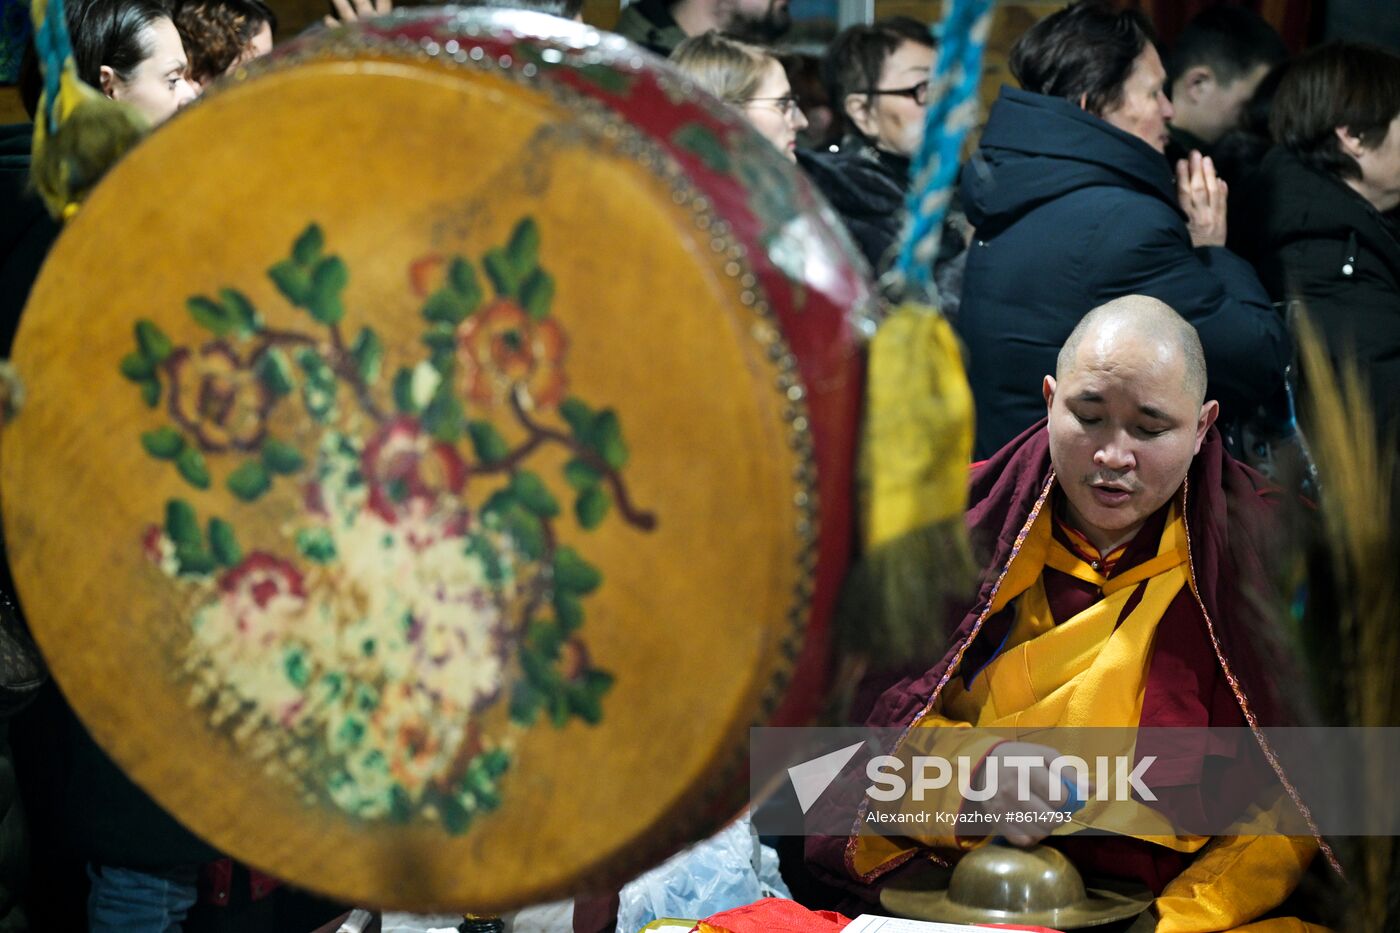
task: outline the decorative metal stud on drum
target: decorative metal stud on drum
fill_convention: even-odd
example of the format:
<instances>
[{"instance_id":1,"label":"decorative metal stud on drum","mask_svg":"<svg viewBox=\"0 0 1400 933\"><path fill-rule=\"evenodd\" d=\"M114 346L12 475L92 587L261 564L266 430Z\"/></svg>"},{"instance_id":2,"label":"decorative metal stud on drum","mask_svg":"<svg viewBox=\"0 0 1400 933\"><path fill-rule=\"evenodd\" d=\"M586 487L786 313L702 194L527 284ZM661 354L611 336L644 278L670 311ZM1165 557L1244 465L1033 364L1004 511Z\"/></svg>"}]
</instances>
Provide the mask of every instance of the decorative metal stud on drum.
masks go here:
<instances>
[{"instance_id":1,"label":"decorative metal stud on drum","mask_svg":"<svg viewBox=\"0 0 1400 933\"><path fill-rule=\"evenodd\" d=\"M861 373L849 316L870 301L858 260L795 168L729 111L623 40L536 14L451 10L399 14L293 45L179 115L113 169L54 247L21 326L14 357L30 402L6 431L3 466L5 529L24 607L54 673L91 733L138 783L194 831L237 858L308 888L373 906L497 910L621 880L716 826L739 805L748 726L801 720L818 706L831 651L827 625L851 537L849 490Z\"/></svg>"}]
</instances>

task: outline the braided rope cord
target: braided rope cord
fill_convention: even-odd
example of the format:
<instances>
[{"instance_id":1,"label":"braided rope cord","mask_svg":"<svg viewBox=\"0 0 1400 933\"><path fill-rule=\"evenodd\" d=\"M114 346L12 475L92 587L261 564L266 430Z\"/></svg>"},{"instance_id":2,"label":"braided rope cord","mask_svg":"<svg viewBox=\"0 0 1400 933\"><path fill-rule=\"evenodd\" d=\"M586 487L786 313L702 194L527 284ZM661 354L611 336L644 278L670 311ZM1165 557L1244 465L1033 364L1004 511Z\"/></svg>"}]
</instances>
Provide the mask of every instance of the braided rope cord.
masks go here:
<instances>
[{"instance_id":1,"label":"braided rope cord","mask_svg":"<svg viewBox=\"0 0 1400 933\"><path fill-rule=\"evenodd\" d=\"M62 117L58 109L62 76L65 69L74 67L71 42L67 27L63 0L33 0L31 10L34 32L36 53L43 77L43 121L49 136L56 132Z\"/></svg>"},{"instance_id":2,"label":"braided rope cord","mask_svg":"<svg viewBox=\"0 0 1400 933\"><path fill-rule=\"evenodd\" d=\"M906 204L907 216L893 273L895 290L911 298L924 298L936 305L936 287L933 281L933 262L939 247L942 225L956 183L963 140L978 118L978 91L983 53L989 32L994 0L950 0L945 18L935 33L942 39L929 87L930 102L926 114L924 138L911 168L912 182Z\"/></svg>"}]
</instances>

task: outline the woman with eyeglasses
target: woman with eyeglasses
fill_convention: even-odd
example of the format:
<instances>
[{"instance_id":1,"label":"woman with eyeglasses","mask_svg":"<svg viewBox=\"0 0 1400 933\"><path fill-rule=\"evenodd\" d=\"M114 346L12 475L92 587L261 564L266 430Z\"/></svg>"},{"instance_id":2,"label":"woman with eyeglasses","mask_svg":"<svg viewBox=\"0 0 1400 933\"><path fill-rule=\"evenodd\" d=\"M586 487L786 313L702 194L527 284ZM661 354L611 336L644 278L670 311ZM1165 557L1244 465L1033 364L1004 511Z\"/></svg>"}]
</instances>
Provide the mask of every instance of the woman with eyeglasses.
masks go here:
<instances>
[{"instance_id":1,"label":"woman with eyeglasses","mask_svg":"<svg viewBox=\"0 0 1400 933\"><path fill-rule=\"evenodd\" d=\"M930 72L936 56L936 43L927 26L907 17L895 17L871 24L848 27L834 38L822 62L822 72L837 118L845 127L840 145L827 152L800 152L799 163L836 210L877 275L889 267L903 223L911 160L922 141ZM944 311L955 315L960 287L961 256L965 255L966 238L962 213L954 205L945 224L942 245L934 269Z\"/></svg>"},{"instance_id":2,"label":"woman with eyeglasses","mask_svg":"<svg viewBox=\"0 0 1400 933\"><path fill-rule=\"evenodd\" d=\"M765 49L725 37L714 30L685 40L675 49L670 58L673 64L703 89L739 110L753 127L789 159L795 159L797 133L807 126L807 121L798 105L785 71L777 58Z\"/></svg>"}]
</instances>

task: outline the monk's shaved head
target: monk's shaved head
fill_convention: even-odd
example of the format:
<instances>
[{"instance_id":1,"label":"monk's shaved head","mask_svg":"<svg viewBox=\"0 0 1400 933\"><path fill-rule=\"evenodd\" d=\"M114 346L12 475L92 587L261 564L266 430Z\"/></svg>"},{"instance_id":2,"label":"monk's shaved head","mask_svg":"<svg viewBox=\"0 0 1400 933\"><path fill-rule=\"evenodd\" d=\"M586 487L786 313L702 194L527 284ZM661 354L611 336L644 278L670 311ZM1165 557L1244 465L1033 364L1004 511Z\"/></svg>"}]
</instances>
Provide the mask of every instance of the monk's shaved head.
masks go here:
<instances>
[{"instance_id":1,"label":"monk's shaved head","mask_svg":"<svg viewBox=\"0 0 1400 933\"><path fill-rule=\"evenodd\" d=\"M1101 354L1113 354L1115 348L1131 344L1139 348L1155 347L1173 350L1180 354L1184 372L1184 385L1198 404L1204 401L1207 384L1207 370L1202 346L1195 328L1164 302L1147 296L1133 295L1115 299L1090 311L1073 330L1058 354L1055 377L1060 382L1074 369L1086 344Z\"/></svg>"},{"instance_id":2,"label":"monk's shaved head","mask_svg":"<svg viewBox=\"0 0 1400 933\"><path fill-rule=\"evenodd\" d=\"M1205 400L1206 370L1201 343L1193 327L1159 299L1129 295L1089 311L1073 331L1058 356L1056 375L1043 378L1050 452L1068 521L1104 554L1127 541L1179 491L1219 412L1218 402Z\"/></svg>"}]
</instances>

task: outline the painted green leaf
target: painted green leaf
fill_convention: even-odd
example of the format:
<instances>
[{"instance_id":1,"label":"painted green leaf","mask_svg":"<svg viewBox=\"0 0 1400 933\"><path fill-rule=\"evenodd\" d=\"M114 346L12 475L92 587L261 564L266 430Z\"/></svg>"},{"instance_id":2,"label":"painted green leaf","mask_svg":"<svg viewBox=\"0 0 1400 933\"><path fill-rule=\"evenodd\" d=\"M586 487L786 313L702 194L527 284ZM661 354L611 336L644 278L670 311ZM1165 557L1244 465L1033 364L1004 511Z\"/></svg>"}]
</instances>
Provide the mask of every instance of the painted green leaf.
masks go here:
<instances>
[{"instance_id":1,"label":"painted green leaf","mask_svg":"<svg viewBox=\"0 0 1400 933\"><path fill-rule=\"evenodd\" d=\"M569 397L562 402L559 407L560 414L569 426L575 438L586 444L589 443L594 416L591 408L581 400L575 397Z\"/></svg>"},{"instance_id":2,"label":"painted green leaf","mask_svg":"<svg viewBox=\"0 0 1400 933\"><path fill-rule=\"evenodd\" d=\"M249 502L256 500L269 488L271 480L266 468L259 462L250 460L235 469L227 478L226 487L241 500Z\"/></svg>"},{"instance_id":3,"label":"painted green leaf","mask_svg":"<svg viewBox=\"0 0 1400 933\"><path fill-rule=\"evenodd\" d=\"M436 394L423 413L423 423L433 437L445 443L454 443L461 438L464 425L465 415L461 402L451 390L451 383L443 381L442 390Z\"/></svg>"},{"instance_id":4,"label":"painted green leaf","mask_svg":"<svg viewBox=\"0 0 1400 933\"><path fill-rule=\"evenodd\" d=\"M361 378L368 385L373 385L378 379L381 371L384 352L382 343L376 332L368 327L361 329L351 348L351 354Z\"/></svg>"},{"instance_id":5,"label":"painted green leaf","mask_svg":"<svg viewBox=\"0 0 1400 933\"><path fill-rule=\"evenodd\" d=\"M286 475L294 473L302 469L305 464L304 458L296 448L284 442L274 439L268 439L264 444L262 450L262 463L271 474Z\"/></svg>"},{"instance_id":6,"label":"painted green leaf","mask_svg":"<svg viewBox=\"0 0 1400 933\"><path fill-rule=\"evenodd\" d=\"M584 612L581 601L573 594L560 590L556 590L553 601L557 624L563 633L569 634L577 630L582 626L584 619Z\"/></svg>"},{"instance_id":7,"label":"painted green leaf","mask_svg":"<svg viewBox=\"0 0 1400 933\"><path fill-rule=\"evenodd\" d=\"M203 540L194 509L188 502L180 499L173 499L166 502L165 533L177 547L182 546L203 548Z\"/></svg>"},{"instance_id":8,"label":"painted green leaf","mask_svg":"<svg viewBox=\"0 0 1400 933\"><path fill-rule=\"evenodd\" d=\"M392 386L392 393L396 409L402 414L417 414L419 410L412 393L413 371L407 368L400 368L395 375Z\"/></svg>"},{"instance_id":9,"label":"painted green leaf","mask_svg":"<svg viewBox=\"0 0 1400 933\"><path fill-rule=\"evenodd\" d=\"M472 814L454 797L447 796L443 799L440 806L441 821L445 832L451 835L459 835L469 830L472 820Z\"/></svg>"},{"instance_id":10,"label":"painted green leaf","mask_svg":"<svg viewBox=\"0 0 1400 933\"><path fill-rule=\"evenodd\" d=\"M175 554L180 574L189 575L204 575L214 572L217 568L217 564L213 556L200 545L176 545Z\"/></svg>"},{"instance_id":11,"label":"painted green leaf","mask_svg":"<svg viewBox=\"0 0 1400 933\"><path fill-rule=\"evenodd\" d=\"M571 686L566 692L568 703L571 711L590 725L597 725L602 719L602 710L601 699L590 692L577 686Z\"/></svg>"},{"instance_id":12,"label":"painted green leaf","mask_svg":"<svg viewBox=\"0 0 1400 933\"><path fill-rule=\"evenodd\" d=\"M453 258L448 267L448 281L452 289L460 299L467 315L475 311L483 297L481 287L475 271L469 262L459 256Z\"/></svg>"},{"instance_id":13,"label":"painted green leaf","mask_svg":"<svg viewBox=\"0 0 1400 933\"><path fill-rule=\"evenodd\" d=\"M628 450L622 437L620 423L614 410L607 409L597 415L592 426L592 445L608 465L614 469L622 469L628 461Z\"/></svg>"},{"instance_id":14,"label":"painted green leaf","mask_svg":"<svg viewBox=\"0 0 1400 933\"><path fill-rule=\"evenodd\" d=\"M160 382L156 379L152 378L141 383L141 388L143 399L149 407L154 408L159 404L161 396L161 387Z\"/></svg>"},{"instance_id":15,"label":"painted green leaf","mask_svg":"<svg viewBox=\"0 0 1400 933\"><path fill-rule=\"evenodd\" d=\"M566 726L570 717L571 711L566 694L562 691L557 691L549 697L550 713L553 725L557 728L562 728Z\"/></svg>"},{"instance_id":16,"label":"painted green leaf","mask_svg":"<svg viewBox=\"0 0 1400 933\"><path fill-rule=\"evenodd\" d=\"M425 345L433 350L444 350L455 351L457 343L455 326L449 323L439 322L429 327L424 333L422 340Z\"/></svg>"},{"instance_id":17,"label":"painted green leaf","mask_svg":"<svg viewBox=\"0 0 1400 933\"><path fill-rule=\"evenodd\" d=\"M513 508L506 510L502 516L503 526L523 555L530 560L539 560L545 553L545 538L542 524L537 516L522 506L517 505Z\"/></svg>"},{"instance_id":18,"label":"painted green leaf","mask_svg":"<svg viewBox=\"0 0 1400 933\"><path fill-rule=\"evenodd\" d=\"M133 352L122 359L119 368L121 373L125 378L138 383L153 379L156 371L155 364L141 352Z\"/></svg>"},{"instance_id":19,"label":"painted green leaf","mask_svg":"<svg viewBox=\"0 0 1400 933\"><path fill-rule=\"evenodd\" d=\"M141 442L146 451L152 456L158 459L168 460L176 457L184 447L185 443L183 436L174 429L166 426L141 434Z\"/></svg>"},{"instance_id":20,"label":"painted green leaf","mask_svg":"<svg viewBox=\"0 0 1400 933\"><path fill-rule=\"evenodd\" d=\"M497 809L500 805L500 796L483 772L469 772L468 777L471 778L472 790L479 809L485 811L491 811Z\"/></svg>"},{"instance_id":21,"label":"painted green leaf","mask_svg":"<svg viewBox=\"0 0 1400 933\"><path fill-rule=\"evenodd\" d=\"M344 315L341 293L348 283L349 273L345 263L337 256L332 256L318 262L312 274L311 287L307 308L315 319L323 324L332 325L338 323Z\"/></svg>"},{"instance_id":22,"label":"painted green leaf","mask_svg":"<svg viewBox=\"0 0 1400 933\"><path fill-rule=\"evenodd\" d=\"M510 765L510 755L502 749L495 749L482 754L479 759L482 767L491 778L497 778L508 772Z\"/></svg>"},{"instance_id":23,"label":"painted green leaf","mask_svg":"<svg viewBox=\"0 0 1400 933\"><path fill-rule=\"evenodd\" d=\"M505 440L489 421L474 420L467 423L467 431L477 458L485 465L495 464L505 459L510 454L510 449Z\"/></svg>"},{"instance_id":24,"label":"painted green leaf","mask_svg":"<svg viewBox=\"0 0 1400 933\"><path fill-rule=\"evenodd\" d=\"M425 303L421 313L427 321L452 327L470 314L470 307L457 292L450 288L444 287L432 294Z\"/></svg>"},{"instance_id":25,"label":"painted green leaf","mask_svg":"<svg viewBox=\"0 0 1400 933\"><path fill-rule=\"evenodd\" d=\"M390 822L397 824L406 824L413 818L415 810L411 795L401 784L396 783L390 788L389 797L389 807L387 818Z\"/></svg>"},{"instance_id":26,"label":"painted green leaf","mask_svg":"<svg viewBox=\"0 0 1400 933\"><path fill-rule=\"evenodd\" d=\"M334 540L328 530L320 527L300 529L296 535L296 545L301 554L314 562L324 564L333 561L336 557L337 553Z\"/></svg>"},{"instance_id":27,"label":"painted green leaf","mask_svg":"<svg viewBox=\"0 0 1400 933\"><path fill-rule=\"evenodd\" d=\"M299 648L292 648L285 651L283 664L286 676L293 685L299 688L304 688L310 680L311 671L304 651Z\"/></svg>"},{"instance_id":28,"label":"painted green leaf","mask_svg":"<svg viewBox=\"0 0 1400 933\"><path fill-rule=\"evenodd\" d=\"M504 250L496 247L487 252L483 260L483 266L497 294L503 297L515 298L520 284L517 274Z\"/></svg>"},{"instance_id":29,"label":"painted green leaf","mask_svg":"<svg viewBox=\"0 0 1400 933\"><path fill-rule=\"evenodd\" d=\"M235 328L235 322L223 306L203 296L196 295L187 300L186 307L192 318L201 326L218 336L225 336Z\"/></svg>"},{"instance_id":30,"label":"painted green leaf","mask_svg":"<svg viewBox=\"0 0 1400 933\"><path fill-rule=\"evenodd\" d=\"M312 279L308 269L290 261L282 261L271 266L267 271L269 278L289 302L298 307L303 307L308 303L312 290Z\"/></svg>"},{"instance_id":31,"label":"painted green leaf","mask_svg":"<svg viewBox=\"0 0 1400 933\"><path fill-rule=\"evenodd\" d=\"M575 504L575 513L581 527L587 530L591 530L597 527L605 518L611 505L611 496L601 487L596 485L582 492L578 497Z\"/></svg>"},{"instance_id":32,"label":"painted green leaf","mask_svg":"<svg viewBox=\"0 0 1400 933\"><path fill-rule=\"evenodd\" d=\"M208 528L208 537L212 554L219 564L226 567L234 567L242 561L242 552L231 524L225 520L217 517L209 519Z\"/></svg>"},{"instance_id":33,"label":"painted green leaf","mask_svg":"<svg viewBox=\"0 0 1400 933\"><path fill-rule=\"evenodd\" d=\"M553 517L559 514L560 509L557 501L537 474L527 471L520 471L511 479L511 489L525 508L542 517Z\"/></svg>"},{"instance_id":34,"label":"painted green leaf","mask_svg":"<svg viewBox=\"0 0 1400 933\"><path fill-rule=\"evenodd\" d=\"M585 671L582 678L582 687L594 696L600 697L607 693L616 679L610 673L596 668L592 668Z\"/></svg>"},{"instance_id":35,"label":"painted green leaf","mask_svg":"<svg viewBox=\"0 0 1400 933\"><path fill-rule=\"evenodd\" d=\"M311 265L319 259L324 246L324 237L319 225L311 223L296 240L293 245L292 254L293 261L300 265L307 266Z\"/></svg>"},{"instance_id":36,"label":"painted green leaf","mask_svg":"<svg viewBox=\"0 0 1400 933\"><path fill-rule=\"evenodd\" d=\"M602 575L598 570L588 563L572 548L564 546L557 549L554 556L554 582L556 589L579 595L585 595L596 589L602 583Z\"/></svg>"},{"instance_id":37,"label":"painted green leaf","mask_svg":"<svg viewBox=\"0 0 1400 933\"><path fill-rule=\"evenodd\" d=\"M297 361L307 378L302 387L303 400L309 414L317 421L326 421L335 403L337 386L334 374L329 365L314 351L308 348L304 348L296 354Z\"/></svg>"},{"instance_id":38,"label":"painted green leaf","mask_svg":"<svg viewBox=\"0 0 1400 933\"><path fill-rule=\"evenodd\" d=\"M280 398L290 393L294 387L291 376L291 367L284 353L279 348L271 348L261 355L255 364L255 372L262 383L273 395Z\"/></svg>"},{"instance_id":39,"label":"painted green leaf","mask_svg":"<svg viewBox=\"0 0 1400 933\"><path fill-rule=\"evenodd\" d=\"M521 287L520 298L522 306L533 320L540 320L548 316L554 296L555 285L553 277L541 269L534 269Z\"/></svg>"},{"instance_id":40,"label":"painted green leaf","mask_svg":"<svg viewBox=\"0 0 1400 933\"><path fill-rule=\"evenodd\" d=\"M728 152L723 142L715 132L698 123L688 123L677 129L672 135L671 140L677 146L695 155L711 170L718 173L728 174L732 168Z\"/></svg>"},{"instance_id":41,"label":"painted green leaf","mask_svg":"<svg viewBox=\"0 0 1400 933\"><path fill-rule=\"evenodd\" d=\"M174 460L178 471L183 478L193 486L199 489L207 489L210 484L210 476L205 458L197 448L186 446L178 454Z\"/></svg>"},{"instance_id":42,"label":"painted green leaf","mask_svg":"<svg viewBox=\"0 0 1400 933\"><path fill-rule=\"evenodd\" d=\"M542 656L529 650L522 650L519 657L522 669L531 683L538 688L549 690L557 686L559 679L554 667L553 660Z\"/></svg>"},{"instance_id":43,"label":"painted green leaf","mask_svg":"<svg viewBox=\"0 0 1400 933\"><path fill-rule=\"evenodd\" d=\"M303 386L303 401L309 415L316 421L322 423L327 422L334 408L335 398L334 394L309 383Z\"/></svg>"},{"instance_id":44,"label":"painted green leaf","mask_svg":"<svg viewBox=\"0 0 1400 933\"><path fill-rule=\"evenodd\" d=\"M219 293L221 301L229 319L233 322L235 329L242 335L252 334L262 329L262 320L249 300L243 293L231 288L222 288Z\"/></svg>"},{"instance_id":45,"label":"painted green leaf","mask_svg":"<svg viewBox=\"0 0 1400 933\"><path fill-rule=\"evenodd\" d=\"M155 363L163 362L173 351L173 345L170 340L160 328L152 322L143 319L136 322L134 329L136 342L142 354L149 360Z\"/></svg>"},{"instance_id":46,"label":"painted green leaf","mask_svg":"<svg viewBox=\"0 0 1400 933\"><path fill-rule=\"evenodd\" d=\"M560 627L546 620L538 620L529 627L529 643L543 656L550 659L557 659L563 643L564 635Z\"/></svg>"},{"instance_id":47,"label":"painted green leaf","mask_svg":"<svg viewBox=\"0 0 1400 933\"><path fill-rule=\"evenodd\" d=\"M540 238L538 226L533 218L526 217L519 222L513 232L507 246L507 257L518 278L522 280L538 267L538 257Z\"/></svg>"},{"instance_id":48,"label":"painted green leaf","mask_svg":"<svg viewBox=\"0 0 1400 933\"><path fill-rule=\"evenodd\" d=\"M509 708L510 719L518 725L529 726L534 724L537 719L544 697L527 681L523 681L515 685L511 693Z\"/></svg>"},{"instance_id":49,"label":"painted green leaf","mask_svg":"<svg viewBox=\"0 0 1400 933\"><path fill-rule=\"evenodd\" d=\"M572 459L565 464L563 471L566 482L577 491L583 492L597 485L602 480L602 474L592 466L579 459Z\"/></svg>"}]
</instances>

